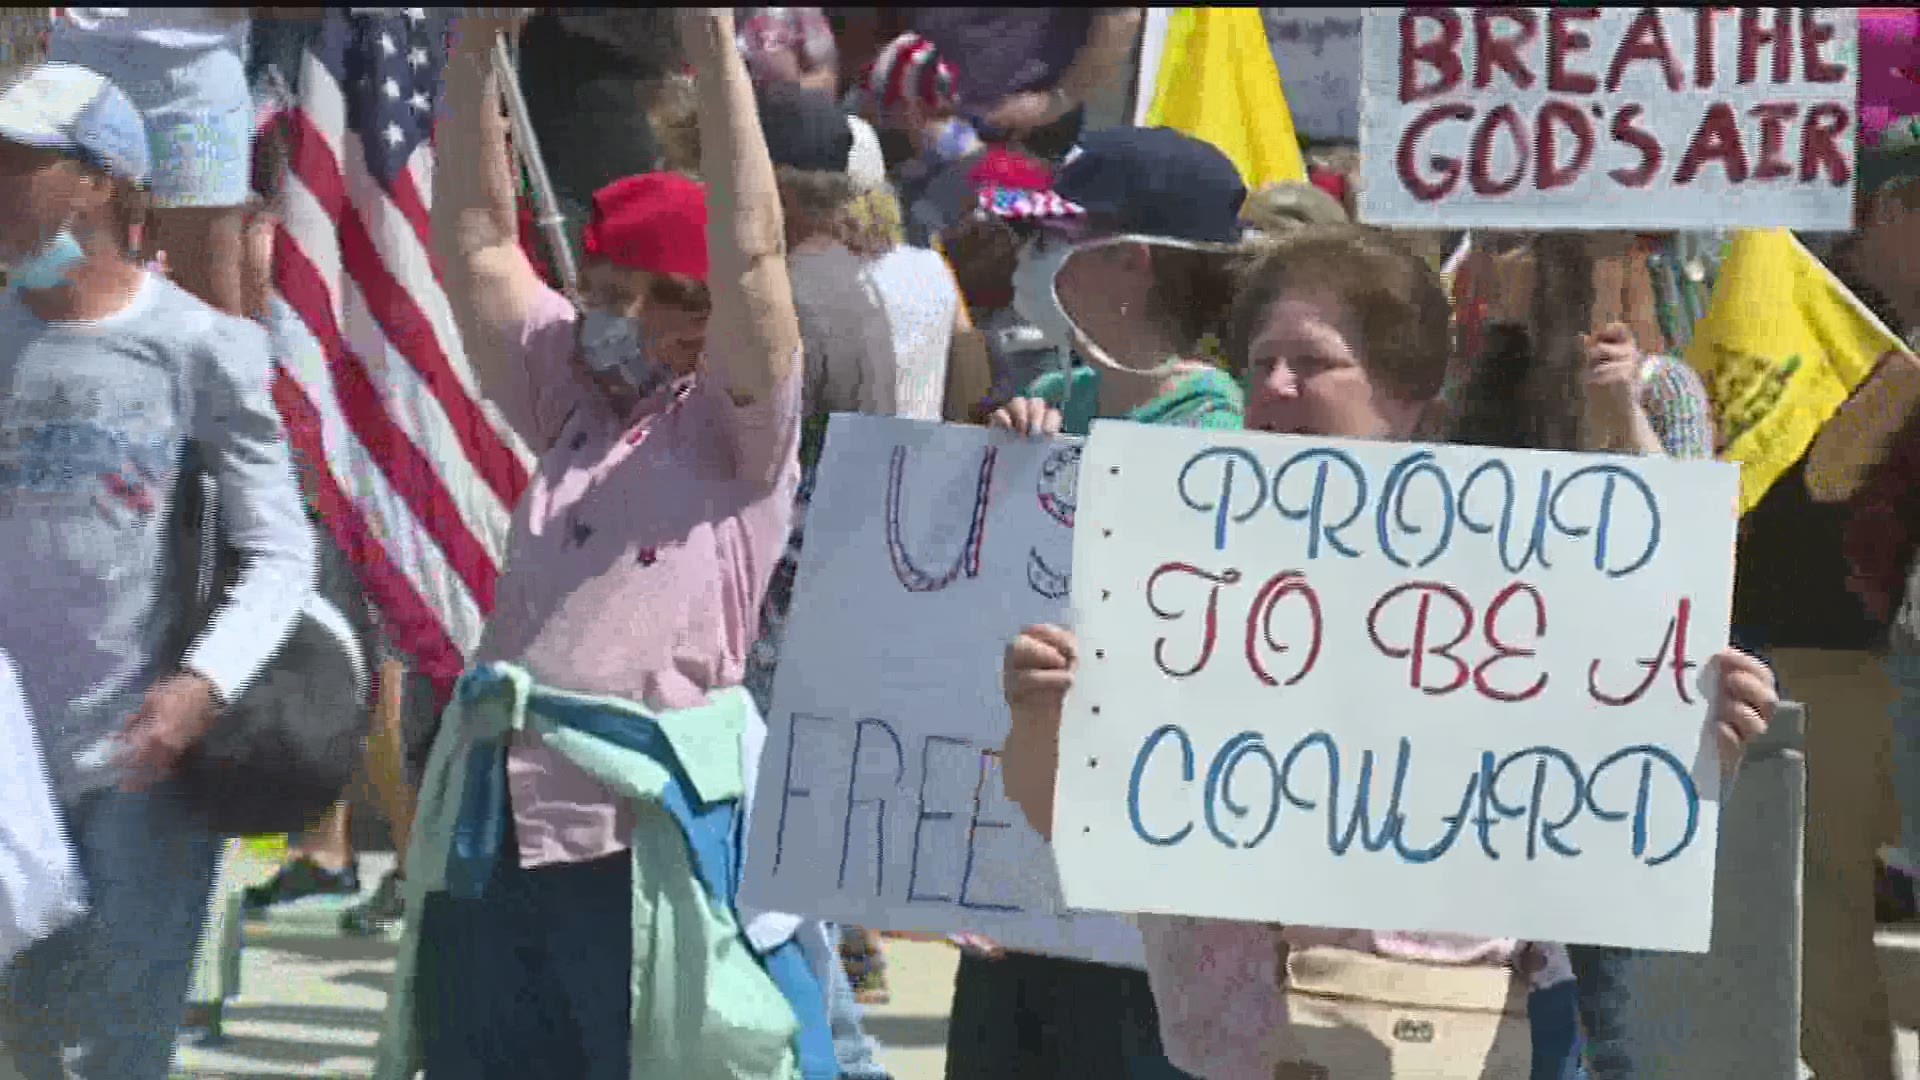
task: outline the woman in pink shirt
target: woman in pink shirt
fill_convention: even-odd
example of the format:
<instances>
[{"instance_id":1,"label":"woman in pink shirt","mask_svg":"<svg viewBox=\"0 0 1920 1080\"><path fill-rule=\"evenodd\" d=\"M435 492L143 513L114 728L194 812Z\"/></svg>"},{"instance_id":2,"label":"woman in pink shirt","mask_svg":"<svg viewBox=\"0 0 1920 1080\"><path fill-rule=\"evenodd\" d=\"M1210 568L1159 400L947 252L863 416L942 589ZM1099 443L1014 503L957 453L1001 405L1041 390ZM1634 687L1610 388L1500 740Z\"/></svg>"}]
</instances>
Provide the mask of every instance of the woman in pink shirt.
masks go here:
<instances>
[{"instance_id":1,"label":"woman in pink shirt","mask_svg":"<svg viewBox=\"0 0 1920 1080\"><path fill-rule=\"evenodd\" d=\"M1247 427L1273 432L1388 440L1410 439L1435 405L1449 352L1448 304L1437 280L1419 259L1357 228L1330 226L1305 230L1275 243L1248 270L1228 325L1226 352L1247 383ZM1207 1080L1257 1080L1322 1073L1288 1071L1306 1044L1294 1040L1281 990L1287 955L1338 950L1443 968L1504 967L1522 977L1540 966L1519 942L1449 935L1346 931L1140 915L1164 1042L1172 1063ZM1002 754L1004 787L1038 831L1050 836L1061 708L1077 664L1074 634L1058 626L1029 627L1007 648L1003 679L1014 722ZM1775 701L1772 675L1757 661L1731 648L1718 656L1721 690L1712 724L1722 739L1724 760L1736 760L1741 744L1764 730ZM995 425L1038 433L1049 427L1051 410L1038 401L1019 400L994 417ZM1496 1041L1487 1054L1488 1076L1525 1076L1533 1069L1528 1050ZM1501 1008L1497 978L1487 1007ZM1371 336L1367 330L1390 327L1392 336Z\"/></svg>"},{"instance_id":2,"label":"woman in pink shirt","mask_svg":"<svg viewBox=\"0 0 1920 1080\"><path fill-rule=\"evenodd\" d=\"M656 715L697 707L740 684L762 597L789 530L798 472L799 341L772 165L726 11L682 9L681 40L696 71L705 185L673 173L631 175L597 191L584 237L579 308L541 281L518 241L514 169L489 50L514 21L468 18L457 24L437 138L440 159L461 164L435 173L434 240L446 290L481 388L539 458L507 538L506 566L475 662L517 665L544 688L631 702ZM509 741L504 772L510 810L486 892L476 900L431 893L422 912L420 992L429 1076L627 1078L634 934L661 933L636 915L629 879L637 809L553 746L526 730ZM795 1001L802 1023L800 1059L808 1061L808 1011Z\"/></svg>"}]
</instances>

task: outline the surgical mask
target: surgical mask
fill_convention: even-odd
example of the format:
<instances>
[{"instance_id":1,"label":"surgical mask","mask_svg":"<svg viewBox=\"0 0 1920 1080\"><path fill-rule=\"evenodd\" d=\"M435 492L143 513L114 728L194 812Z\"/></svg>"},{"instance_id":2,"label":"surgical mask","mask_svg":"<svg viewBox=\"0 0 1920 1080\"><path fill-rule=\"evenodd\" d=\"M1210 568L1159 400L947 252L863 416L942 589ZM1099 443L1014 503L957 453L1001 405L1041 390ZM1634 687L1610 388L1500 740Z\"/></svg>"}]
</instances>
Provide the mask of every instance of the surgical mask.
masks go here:
<instances>
[{"instance_id":1,"label":"surgical mask","mask_svg":"<svg viewBox=\"0 0 1920 1080\"><path fill-rule=\"evenodd\" d=\"M1013 304L1016 314L1042 331L1050 344L1064 351L1072 351L1076 345L1073 325L1057 298L1054 283L1061 267L1074 250L1072 243L1057 241L1043 245L1029 243L1019 254L1012 281L1014 291Z\"/></svg>"},{"instance_id":2,"label":"surgical mask","mask_svg":"<svg viewBox=\"0 0 1920 1080\"><path fill-rule=\"evenodd\" d=\"M582 313L580 324L580 346L587 365L598 374L619 376L631 384L644 395L668 380L671 374L666 365L647 355L642 339L640 320L636 317L616 315L597 309L589 309Z\"/></svg>"},{"instance_id":3,"label":"surgical mask","mask_svg":"<svg viewBox=\"0 0 1920 1080\"><path fill-rule=\"evenodd\" d=\"M35 252L7 268L8 285L14 289L34 291L53 288L66 283L70 271L85 258L85 253L69 228L63 226Z\"/></svg>"}]
</instances>

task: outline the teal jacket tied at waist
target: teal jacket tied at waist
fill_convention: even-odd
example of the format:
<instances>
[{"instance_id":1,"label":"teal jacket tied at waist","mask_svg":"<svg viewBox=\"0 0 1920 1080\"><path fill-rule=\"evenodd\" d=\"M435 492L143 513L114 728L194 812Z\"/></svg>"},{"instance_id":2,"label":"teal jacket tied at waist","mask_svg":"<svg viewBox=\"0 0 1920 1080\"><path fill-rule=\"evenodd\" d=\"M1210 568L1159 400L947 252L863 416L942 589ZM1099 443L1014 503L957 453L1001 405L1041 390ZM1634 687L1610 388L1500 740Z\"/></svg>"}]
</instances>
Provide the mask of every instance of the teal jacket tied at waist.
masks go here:
<instances>
[{"instance_id":1,"label":"teal jacket tied at waist","mask_svg":"<svg viewBox=\"0 0 1920 1080\"><path fill-rule=\"evenodd\" d=\"M512 734L529 730L638 808L632 838L633 937L630 1077L687 1080L793 1080L799 1076L794 1047L796 1015L747 943L731 899L738 879L737 810L745 793L741 744L751 703L739 687L717 692L706 706L656 715L629 701L543 687L517 665L494 663L471 670L462 678L440 728L423 780L406 867L406 910L418 913L430 892L476 896L496 859L517 857L499 850L499 820L508 812L503 756ZM411 1080L421 1066L413 996L419 941L419 919L408 919L375 1074L381 1080Z\"/></svg>"}]
</instances>

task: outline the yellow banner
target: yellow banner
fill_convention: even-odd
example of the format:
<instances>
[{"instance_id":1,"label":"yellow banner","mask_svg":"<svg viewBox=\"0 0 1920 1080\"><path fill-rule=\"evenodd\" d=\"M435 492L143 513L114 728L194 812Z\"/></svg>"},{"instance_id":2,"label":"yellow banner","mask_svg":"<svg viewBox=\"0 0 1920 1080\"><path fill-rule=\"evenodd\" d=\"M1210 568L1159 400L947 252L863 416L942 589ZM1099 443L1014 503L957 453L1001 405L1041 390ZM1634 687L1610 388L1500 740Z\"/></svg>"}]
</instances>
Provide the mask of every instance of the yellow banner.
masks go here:
<instances>
[{"instance_id":1,"label":"yellow banner","mask_svg":"<svg viewBox=\"0 0 1920 1080\"><path fill-rule=\"evenodd\" d=\"M1741 464L1741 513L1753 509L1779 478L1805 454L1820 430L1886 353L1903 348L1900 340L1866 309L1788 230L1741 231L1730 243L1705 317L1700 323L1687 358L1704 380L1715 410L1722 458Z\"/></svg>"},{"instance_id":2,"label":"yellow banner","mask_svg":"<svg viewBox=\"0 0 1920 1080\"><path fill-rule=\"evenodd\" d=\"M1269 47L1260 8L1182 8L1171 11L1146 126L1166 126L1214 145L1233 161L1249 191L1277 181L1306 179L1305 166L1278 70Z\"/></svg>"}]
</instances>

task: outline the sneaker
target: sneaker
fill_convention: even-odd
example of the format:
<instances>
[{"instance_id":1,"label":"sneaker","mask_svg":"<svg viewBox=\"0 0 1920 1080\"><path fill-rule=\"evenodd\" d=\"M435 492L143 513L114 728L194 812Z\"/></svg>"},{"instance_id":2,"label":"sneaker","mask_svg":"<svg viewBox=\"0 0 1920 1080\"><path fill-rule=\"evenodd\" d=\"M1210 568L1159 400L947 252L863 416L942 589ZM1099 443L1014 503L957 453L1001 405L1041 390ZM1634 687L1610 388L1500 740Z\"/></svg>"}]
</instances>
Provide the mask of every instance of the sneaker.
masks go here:
<instances>
[{"instance_id":1,"label":"sneaker","mask_svg":"<svg viewBox=\"0 0 1920 1080\"><path fill-rule=\"evenodd\" d=\"M384 936L400 924L404 916L403 881L398 871L391 871L384 876L373 895L365 902L343 912L340 918L340 927L343 933L353 936Z\"/></svg>"},{"instance_id":2,"label":"sneaker","mask_svg":"<svg viewBox=\"0 0 1920 1080\"><path fill-rule=\"evenodd\" d=\"M290 860L266 883L244 889L242 906L249 915L261 914L274 907L316 896L355 896L361 891L356 865L351 864L337 871L325 869L309 858L302 856Z\"/></svg>"}]
</instances>

